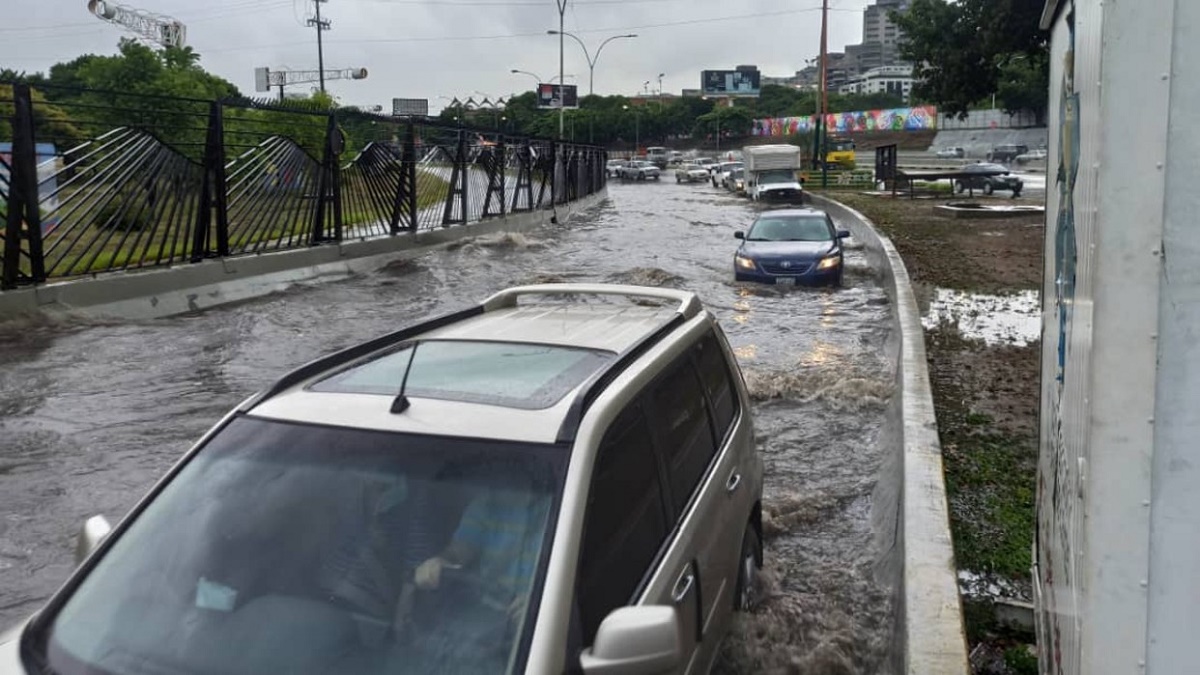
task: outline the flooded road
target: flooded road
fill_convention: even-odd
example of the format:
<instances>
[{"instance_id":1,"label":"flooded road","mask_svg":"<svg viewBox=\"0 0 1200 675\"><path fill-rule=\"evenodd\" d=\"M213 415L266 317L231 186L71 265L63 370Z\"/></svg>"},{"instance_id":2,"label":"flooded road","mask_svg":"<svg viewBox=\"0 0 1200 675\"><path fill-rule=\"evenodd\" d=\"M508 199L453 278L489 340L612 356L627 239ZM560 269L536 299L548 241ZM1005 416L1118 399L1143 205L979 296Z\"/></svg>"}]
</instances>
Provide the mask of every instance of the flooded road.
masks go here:
<instances>
[{"instance_id":1,"label":"flooded road","mask_svg":"<svg viewBox=\"0 0 1200 675\"><path fill-rule=\"evenodd\" d=\"M875 581L870 501L883 451L878 444L892 381L887 352L889 306L885 293L860 250L850 250L845 289L780 289L732 283L733 232L748 225L754 214L748 202L706 185L679 185L666 181L609 186L610 201L566 227L475 240L345 281L300 286L254 301L187 316L150 321L63 326L50 323L0 323L0 628L20 620L45 600L70 571L74 535L86 517L99 512L116 519L223 413L288 369L317 356L422 319L473 304L509 285L553 281L591 281L673 286L695 290L719 318L735 348L755 400L755 424L766 467L767 560L762 599L755 612L740 618L721 655L718 672L880 673L893 626L889 590Z\"/></svg>"}]
</instances>

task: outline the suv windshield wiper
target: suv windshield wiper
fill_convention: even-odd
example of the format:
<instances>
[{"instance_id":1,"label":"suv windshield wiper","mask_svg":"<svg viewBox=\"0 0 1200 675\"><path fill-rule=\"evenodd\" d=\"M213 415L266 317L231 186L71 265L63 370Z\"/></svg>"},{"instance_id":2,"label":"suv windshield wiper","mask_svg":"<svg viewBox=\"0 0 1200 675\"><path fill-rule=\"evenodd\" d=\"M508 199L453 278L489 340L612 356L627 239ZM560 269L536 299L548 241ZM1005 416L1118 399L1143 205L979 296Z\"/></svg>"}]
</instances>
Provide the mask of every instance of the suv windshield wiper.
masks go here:
<instances>
[{"instance_id":1,"label":"suv windshield wiper","mask_svg":"<svg viewBox=\"0 0 1200 675\"><path fill-rule=\"evenodd\" d=\"M759 238L751 237L746 239L746 241L773 241L773 240L766 238Z\"/></svg>"}]
</instances>

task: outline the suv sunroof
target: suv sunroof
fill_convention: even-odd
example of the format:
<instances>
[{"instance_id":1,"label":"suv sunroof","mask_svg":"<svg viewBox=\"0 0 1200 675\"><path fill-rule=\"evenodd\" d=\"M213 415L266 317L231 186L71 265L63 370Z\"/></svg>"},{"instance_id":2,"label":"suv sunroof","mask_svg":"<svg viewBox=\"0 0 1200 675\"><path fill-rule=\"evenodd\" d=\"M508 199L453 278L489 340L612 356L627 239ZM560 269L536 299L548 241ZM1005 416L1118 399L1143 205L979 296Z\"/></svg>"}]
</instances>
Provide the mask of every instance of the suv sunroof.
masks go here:
<instances>
[{"instance_id":1,"label":"suv sunroof","mask_svg":"<svg viewBox=\"0 0 1200 675\"><path fill-rule=\"evenodd\" d=\"M394 396L398 394L411 358L412 363L404 393L409 396L477 403L532 410L550 407L616 356L610 352L557 346L504 342L433 340L414 343L409 344L370 361L358 364L311 385L308 389L318 392L376 394Z\"/></svg>"}]
</instances>

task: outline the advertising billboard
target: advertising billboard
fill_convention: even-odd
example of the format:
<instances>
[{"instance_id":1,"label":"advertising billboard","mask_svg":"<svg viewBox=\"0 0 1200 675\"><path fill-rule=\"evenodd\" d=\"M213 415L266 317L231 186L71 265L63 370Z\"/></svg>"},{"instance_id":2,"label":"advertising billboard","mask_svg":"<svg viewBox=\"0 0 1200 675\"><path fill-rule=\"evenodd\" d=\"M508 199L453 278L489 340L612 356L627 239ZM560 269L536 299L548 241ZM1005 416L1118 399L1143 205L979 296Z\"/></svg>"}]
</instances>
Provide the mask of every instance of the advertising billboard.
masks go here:
<instances>
[{"instance_id":1,"label":"advertising billboard","mask_svg":"<svg viewBox=\"0 0 1200 675\"><path fill-rule=\"evenodd\" d=\"M538 84L537 92L539 109L559 109L558 99L563 96L563 108L578 108L577 85L546 84Z\"/></svg>"},{"instance_id":2,"label":"advertising billboard","mask_svg":"<svg viewBox=\"0 0 1200 675\"><path fill-rule=\"evenodd\" d=\"M423 117L428 116L429 112L428 99L393 98L392 103L392 116L418 116Z\"/></svg>"},{"instance_id":3,"label":"advertising billboard","mask_svg":"<svg viewBox=\"0 0 1200 675\"><path fill-rule=\"evenodd\" d=\"M701 75L701 86L702 94L706 96L750 96L757 97L760 93L760 73L756 70L704 70Z\"/></svg>"}]
</instances>

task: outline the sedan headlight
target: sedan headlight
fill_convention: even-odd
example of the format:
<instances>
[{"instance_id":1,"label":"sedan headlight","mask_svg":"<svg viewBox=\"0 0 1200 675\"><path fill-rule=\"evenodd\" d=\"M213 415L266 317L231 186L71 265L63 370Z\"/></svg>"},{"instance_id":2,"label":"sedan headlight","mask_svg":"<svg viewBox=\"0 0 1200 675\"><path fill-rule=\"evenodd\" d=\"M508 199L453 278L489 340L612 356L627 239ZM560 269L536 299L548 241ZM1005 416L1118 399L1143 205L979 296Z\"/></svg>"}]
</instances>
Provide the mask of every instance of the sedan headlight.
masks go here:
<instances>
[{"instance_id":1,"label":"sedan headlight","mask_svg":"<svg viewBox=\"0 0 1200 675\"><path fill-rule=\"evenodd\" d=\"M824 258L818 263L817 268L819 270L825 270L834 268L841 264L842 258L840 254L834 254Z\"/></svg>"},{"instance_id":2,"label":"sedan headlight","mask_svg":"<svg viewBox=\"0 0 1200 675\"><path fill-rule=\"evenodd\" d=\"M756 270L756 264L753 259L752 259L738 255L739 256L735 256L735 263L737 267L748 270Z\"/></svg>"}]
</instances>

